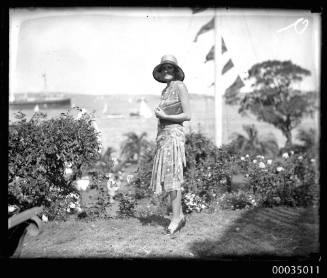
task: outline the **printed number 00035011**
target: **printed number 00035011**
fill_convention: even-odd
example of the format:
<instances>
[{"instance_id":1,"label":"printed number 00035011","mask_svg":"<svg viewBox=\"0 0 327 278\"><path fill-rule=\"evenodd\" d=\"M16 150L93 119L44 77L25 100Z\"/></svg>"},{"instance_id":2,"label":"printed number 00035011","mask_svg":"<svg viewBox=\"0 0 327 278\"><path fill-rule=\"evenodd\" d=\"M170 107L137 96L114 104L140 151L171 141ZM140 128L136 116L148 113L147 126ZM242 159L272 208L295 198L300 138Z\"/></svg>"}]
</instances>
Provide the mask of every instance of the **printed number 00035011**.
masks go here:
<instances>
[{"instance_id":1,"label":"printed number 00035011","mask_svg":"<svg viewBox=\"0 0 327 278\"><path fill-rule=\"evenodd\" d=\"M291 265L293 266L273 266L272 269L272 273L275 274L315 274L319 274L319 266L297 266Z\"/></svg>"}]
</instances>

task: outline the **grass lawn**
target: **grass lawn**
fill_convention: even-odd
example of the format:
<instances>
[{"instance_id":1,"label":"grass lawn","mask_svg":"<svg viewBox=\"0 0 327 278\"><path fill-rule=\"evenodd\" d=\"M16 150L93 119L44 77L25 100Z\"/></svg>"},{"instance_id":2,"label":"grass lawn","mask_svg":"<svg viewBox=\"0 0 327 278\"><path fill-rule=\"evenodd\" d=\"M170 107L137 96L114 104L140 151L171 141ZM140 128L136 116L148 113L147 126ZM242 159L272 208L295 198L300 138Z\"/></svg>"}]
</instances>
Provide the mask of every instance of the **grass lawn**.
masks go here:
<instances>
[{"instance_id":1,"label":"grass lawn","mask_svg":"<svg viewBox=\"0 0 327 278\"><path fill-rule=\"evenodd\" d=\"M42 257L61 258L80 258L101 257L110 258L114 257L125 258L129 257L138 258L193 258L243 256L308 256L319 251L319 217L317 208L297 208L279 207L277 208L261 208L232 211L228 210L220 211L210 214L205 212L189 214L186 226L174 238L164 235L164 229L169 223L169 218L157 215L136 218L99 220L90 222L80 221L73 218L65 222L51 222L45 223L42 233L36 237L26 236L21 258L38 258Z\"/></svg>"}]
</instances>

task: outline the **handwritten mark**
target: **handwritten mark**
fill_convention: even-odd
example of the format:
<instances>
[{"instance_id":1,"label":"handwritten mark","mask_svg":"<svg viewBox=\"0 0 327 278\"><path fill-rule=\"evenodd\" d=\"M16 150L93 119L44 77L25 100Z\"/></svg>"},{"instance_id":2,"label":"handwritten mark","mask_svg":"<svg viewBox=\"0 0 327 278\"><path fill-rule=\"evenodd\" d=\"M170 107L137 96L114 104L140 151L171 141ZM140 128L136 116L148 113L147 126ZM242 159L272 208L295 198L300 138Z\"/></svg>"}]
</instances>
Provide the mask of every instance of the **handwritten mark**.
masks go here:
<instances>
[{"instance_id":1,"label":"handwritten mark","mask_svg":"<svg viewBox=\"0 0 327 278\"><path fill-rule=\"evenodd\" d=\"M301 34L307 29L309 22L309 20L304 18L300 18L293 23L285 27L278 30L276 31L278 32L282 32L293 27L296 33ZM301 24L300 27L300 29L298 29L298 25ZM301 26L302 24L302 28L301 30Z\"/></svg>"}]
</instances>

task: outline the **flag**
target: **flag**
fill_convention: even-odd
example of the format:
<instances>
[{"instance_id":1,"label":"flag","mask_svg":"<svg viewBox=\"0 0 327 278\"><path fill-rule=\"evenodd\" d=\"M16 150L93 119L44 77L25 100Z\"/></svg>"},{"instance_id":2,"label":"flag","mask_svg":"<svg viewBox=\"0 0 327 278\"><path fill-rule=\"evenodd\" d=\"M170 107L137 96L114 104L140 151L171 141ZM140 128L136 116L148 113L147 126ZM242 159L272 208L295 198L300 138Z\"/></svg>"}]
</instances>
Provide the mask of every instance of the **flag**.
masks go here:
<instances>
[{"instance_id":1,"label":"flag","mask_svg":"<svg viewBox=\"0 0 327 278\"><path fill-rule=\"evenodd\" d=\"M206 58L205 63L209 61L214 59L214 51L215 49L213 45L212 47L206 56ZM224 54L227 50L225 43L223 39L223 37L221 42L222 44L222 49L221 54Z\"/></svg>"},{"instance_id":2,"label":"flag","mask_svg":"<svg viewBox=\"0 0 327 278\"><path fill-rule=\"evenodd\" d=\"M194 41L195 43L200 35L212 29L215 29L215 44L209 51L205 58L205 63L211 60L216 61L215 65L219 67L219 71L215 71L215 80L217 84L214 83L210 86L215 85L215 142L218 147L222 146L223 130L223 112L222 100L225 99L225 103L230 104L238 103L240 89L245 85L237 71L230 53L227 48L222 35L221 25L221 21L219 17L217 17L217 25L215 22L217 14L215 11L215 16L210 21L200 28L195 37ZM215 45L218 45L222 49L215 49ZM215 51L218 56L220 57L215 57Z\"/></svg>"},{"instance_id":3,"label":"flag","mask_svg":"<svg viewBox=\"0 0 327 278\"><path fill-rule=\"evenodd\" d=\"M221 43L222 47L221 52L221 57L220 57L223 61L224 65L222 69L221 74L224 80L224 84L229 87L227 87L224 93L224 97L227 104L231 104L235 103L239 100L238 95L241 88L245 86L245 85L241 77L237 73L233 62L230 56L227 48L223 38L221 38ZM213 45L206 57L205 63L211 60L214 60L215 47ZM214 83L210 85L210 87L215 84Z\"/></svg>"},{"instance_id":4,"label":"flag","mask_svg":"<svg viewBox=\"0 0 327 278\"><path fill-rule=\"evenodd\" d=\"M204 11L202 10L206 10L208 8L195 7L191 8L192 10L192 14L198 13Z\"/></svg>"},{"instance_id":5,"label":"flag","mask_svg":"<svg viewBox=\"0 0 327 278\"><path fill-rule=\"evenodd\" d=\"M209 61L214 59L214 52L215 48L213 45L212 47L208 53L205 58L205 63Z\"/></svg>"},{"instance_id":6,"label":"flag","mask_svg":"<svg viewBox=\"0 0 327 278\"><path fill-rule=\"evenodd\" d=\"M202 34L208 31L209 31L214 28L214 24L215 24L214 20L214 16L209 22L202 26L198 32L197 33L194 39L194 42L196 42L198 37Z\"/></svg>"},{"instance_id":7,"label":"flag","mask_svg":"<svg viewBox=\"0 0 327 278\"><path fill-rule=\"evenodd\" d=\"M221 55L220 59L224 60L223 61L222 76L223 77L225 86L227 86L224 95L226 103L235 103L238 99L238 94L240 89L245 85L241 77L236 72L234 64L226 46L225 42L223 38L221 38ZM194 42L196 42L199 36L204 33L214 28L215 18L213 17L209 22L202 26L195 36ZM205 58L205 63L215 59L215 48L213 45ZM215 84L213 83L210 87Z\"/></svg>"}]
</instances>

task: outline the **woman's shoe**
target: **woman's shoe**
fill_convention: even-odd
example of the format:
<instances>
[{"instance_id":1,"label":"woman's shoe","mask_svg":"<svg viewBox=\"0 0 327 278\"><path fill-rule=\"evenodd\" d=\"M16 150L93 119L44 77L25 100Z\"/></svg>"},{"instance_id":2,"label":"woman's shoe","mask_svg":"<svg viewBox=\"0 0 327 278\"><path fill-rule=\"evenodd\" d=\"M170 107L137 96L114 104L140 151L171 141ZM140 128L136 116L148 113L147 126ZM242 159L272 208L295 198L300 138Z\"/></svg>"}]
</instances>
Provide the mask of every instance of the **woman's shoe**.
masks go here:
<instances>
[{"instance_id":1,"label":"woman's shoe","mask_svg":"<svg viewBox=\"0 0 327 278\"><path fill-rule=\"evenodd\" d=\"M175 229L171 229L167 228L167 233L168 235L172 235L179 231L179 233L181 229L185 226L186 222L186 218L184 215L183 217L179 222Z\"/></svg>"}]
</instances>

